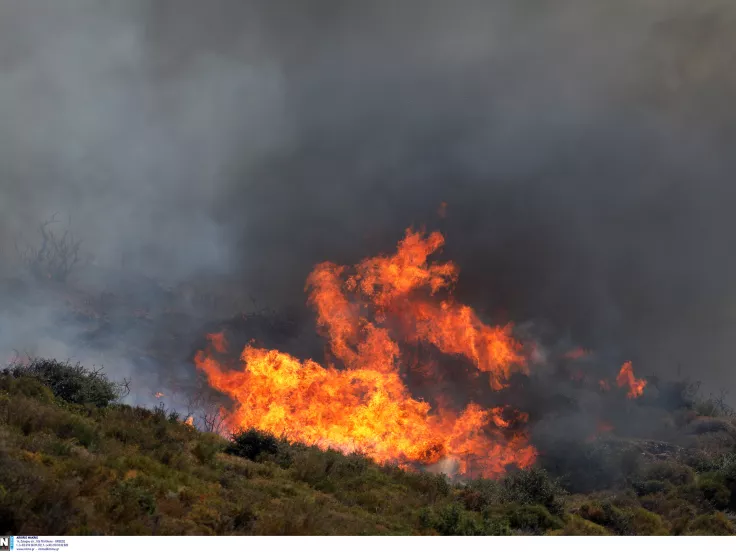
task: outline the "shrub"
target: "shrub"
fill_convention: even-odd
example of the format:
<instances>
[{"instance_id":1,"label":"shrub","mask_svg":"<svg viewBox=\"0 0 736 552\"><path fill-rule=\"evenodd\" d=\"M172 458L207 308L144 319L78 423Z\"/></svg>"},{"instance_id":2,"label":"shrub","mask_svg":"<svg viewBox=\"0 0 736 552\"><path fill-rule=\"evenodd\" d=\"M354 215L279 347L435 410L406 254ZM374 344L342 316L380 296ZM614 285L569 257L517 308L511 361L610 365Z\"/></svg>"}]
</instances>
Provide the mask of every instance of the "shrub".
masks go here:
<instances>
[{"instance_id":1,"label":"shrub","mask_svg":"<svg viewBox=\"0 0 736 552\"><path fill-rule=\"evenodd\" d=\"M3 371L3 377L0 377L0 390L5 391L12 396L16 396L20 395L34 399L43 404L51 404L54 400L54 396L50 388L37 379L30 377L22 376L12 377L9 372Z\"/></svg>"},{"instance_id":2,"label":"shrub","mask_svg":"<svg viewBox=\"0 0 736 552\"><path fill-rule=\"evenodd\" d=\"M225 449L225 453L242 457L254 461L258 459L263 454L277 454L279 451L278 440L271 434L252 428L232 435L230 444Z\"/></svg>"},{"instance_id":3,"label":"shrub","mask_svg":"<svg viewBox=\"0 0 736 552\"><path fill-rule=\"evenodd\" d=\"M709 473L701 475L698 479L697 487L708 502L717 509L724 509L728 507L731 499L731 492L724 483L724 478L717 473Z\"/></svg>"},{"instance_id":4,"label":"shrub","mask_svg":"<svg viewBox=\"0 0 736 552\"><path fill-rule=\"evenodd\" d=\"M564 513L565 497L566 493L557 480L551 479L545 470L538 468L527 469L508 474L502 481L501 492L501 500L505 503L517 503L522 505L541 504L552 514L557 515Z\"/></svg>"},{"instance_id":5,"label":"shrub","mask_svg":"<svg viewBox=\"0 0 736 552\"><path fill-rule=\"evenodd\" d=\"M736 534L736 530L732 522L721 512L717 512L712 514L701 515L692 520L688 525L684 534L690 535L723 536Z\"/></svg>"},{"instance_id":6,"label":"shrub","mask_svg":"<svg viewBox=\"0 0 736 552\"><path fill-rule=\"evenodd\" d=\"M627 513L629 517L629 525L633 534L638 535L667 535L668 532L661 518L657 514L650 512L643 508L635 508Z\"/></svg>"},{"instance_id":7,"label":"shrub","mask_svg":"<svg viewBox=\"0 0 736 552\"><path fill-rule=\"evenodd\" d=\"M83 446L88 447L98 440L98 435L94 427L87 419L60 408L42 404L22 396L13 399L7 406L5 423L18 428L26 436L41 432L51 432L61 439L74 439Z\"/></svg>"},{"instance_id":8,"label":"shrub","mask_svg":"<svg viewBox=\"0 0 736 552\"><path fill-rule=\"evenodd\" d=\"M335 492L337 483L335 478L337 467L341 461L341 455L333 450L323 451L315 447L300 449L294 453L291 469L295 479L306 483L316 489L325 492Z\"/></svg>"},{"instance_id":9,"label":"shrub","mask_svg":"<svg viewBox=\"0 0 736 552\"><path fill-rule=\"evenodd\" d=\"M420 523L423 527L432 529L443 536L476 536L485 535L492 536L509 535L508 522L498 517L479 519L465 510L457 503L451 503L437 511L425 508L420 511Z\"/></svg>"},{"instance_id":10,"label":"shrub","mask_svg":"<svg viewBox=\"0 0 736 552\"><path fill-rule=\"evenodd\" d=\"M631 534L630 516L622 510L608 501L600 502L595 501L581 505L577 513L583 518L596 524L607 528L619 534Z\"/></svg>"},{"instance_id":11,"label":"shrub","mask_svg":"<svg viewBox=\"0 0 736 552\"><path fill-rule=\"evenodd\" d=\"M479 479L469 481L466 486L462 489L460 495L466 507L471 510L480 512L489 507L489 506L501 504L503 491L503 487L498 481L487 479Z\"/></svg>"},{"instance_id":12,"label":"shrub","mask_svg":"<svg viewBox=\"0 0 736 552\"><path fill-rule=\"evenodd\" d=\"M658 514L669 521L671 534L680 534L684 531L686 526L697 513L698 508L692 503L675 493L670 493L666 495L660 493L641 497L640 501L642 506L648 510Z\"/></svg>"},{"instance_id":13,"label":"shrub","mask_svg":"<svg viewBox=\"0 0 736 552\"><path fill-rule=\"evenodd\" d=\"M216 454L222 450L223 446L219 439L208 438L206 435L202 435L200 439L198 439L192 451L192 453L199 462L203 464L208 464L212 462L216 456Z\"/></svg>"},{"instance_id":14,"label":"shrub","mask_svg":"<svg viewBox=\"0 0 736 552\"><path fill-rule=\"evenodd\" d=\"M465 511L457 504L453 503L443 509L439 512L435 522L435 529L442 535L478 535L482 534L482 530L475 520L469 517Z\"/></svg>"},{"instance_id":15,"label":"shrub","mask_svg":"<svg viewBox=\"0 0 736 552\"><path fill-rule=\"evenodd\" d=\"M567 516L566 522L563 528L559 530L549 533L552 535L579 536L605 536L611 534L603 527L574 514Z\"/></svg>"},{"instance_id":16,"label":"shrub","mask_svg":"<svg viewBox=\"0 0 736 552\"><path fill-rule=\"evenodd\" d=\"M581 517L598 525L603 526L617 534L624 535L663 535L667 533L664 523L658 515L640 507L628 508L621 508L608 501L602 502L592 502L584 504L580 507L578 513Z\"/></svg>"},{"instance_id":17,"label":"shrub","mask_svg":"<svg viewBox=\"0 0 736 552\"><path fill-rule=\"evenodd\" d=\"M660 461L648 465L642 468L639 475L641 480L668 482L674 485L684 485L694 482L694 472L690 467L670 461Z\"/></svg>"},{"instance_id":18,"label":"shrub","mask_svg":"<svg viewBox=\"0 0 736 552\"><path fill-rule=\"evenodd\" d=\"M639 496L641 496L666 492L674 488L673 484L667 481L651 480L644 481L635 481L631 484Z\"/></svg>"},{"instance_id":19,"label":"shrub","mask_svg":"<svg viewBox=\"0 0 736 552\"><path fill-rule=\"evenodd\" d=\"M700 416L713 417L721 417L736 418L736 410L725 402L725 395L722 395L718 397L712 395L707 398L696 400L693 407L695 412Z\"/></svg>"},{"instance_id":20,"label":"shrub","mask_svg":"<svg viewBox=\"0 0 736 552\"><path fill-rule=\"evenodd\" d=\"M125 384L112 383L101 371L89 370L78 364L53 360L36 358L24 363L17 363L3 370L3 374L19 378L23 377L35 379L49 387L54 395L68 402L79 404L91 404L98 407L104 407L120 398L124 392Z\"/></svg>"},{"instance_id":21,"label":"shrub","mask_svg":"<svg viewBox=\"0 0 736 552\"><path fill-rule=\"evenodd\" d=\"M564 526L559 518L554 516L543 506L539 504L525 505L515 506L511 508L508 514L509 524L511 528L542 534L549 530L560 529Z\"/></svg>"},{"instance_id":22,"label":"shrub","mask_svg":"<svg viewBox=\"0 0 736 552\"><path fill-rule=\"evenodd\" d=\"M156 502L154 496L147 490L138 486L134 480L127 480L119 483L111 490L110 495L111 503L109 511L113 518L120 522L132 521L142 515L151 515L155 513L156 509Z\"/></svg>"},{"instance_id":23,"label":"shrub","mask_svg":"<svg viewBox=\"0 0 736 552\"><path fill-rule=\"evenodd\" d=\"M434 474L424 472L416 474L408 474L407 485L416 492L421 493L430 502L434 502L440 498L448 496L451 490L451 485L447 478L444 474Z\"/></svg>"}]
</instances>

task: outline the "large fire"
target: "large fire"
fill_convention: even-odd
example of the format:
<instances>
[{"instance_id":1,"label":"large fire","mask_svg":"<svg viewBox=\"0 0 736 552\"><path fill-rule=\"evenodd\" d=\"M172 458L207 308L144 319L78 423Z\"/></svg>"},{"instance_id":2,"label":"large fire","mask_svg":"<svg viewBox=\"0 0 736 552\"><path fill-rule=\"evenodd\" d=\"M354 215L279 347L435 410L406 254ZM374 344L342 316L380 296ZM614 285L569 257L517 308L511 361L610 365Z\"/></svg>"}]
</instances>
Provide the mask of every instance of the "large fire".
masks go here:
<instances>
[{"instance_id":1,"label":"large fire","mask_svg":"<svg viewBox=\"0 0 736 552\"><path fill-rule=\"evenodd\" d=\"M436 232L428 235L408 230L394 255L369 258L350 269L327 262L317 265L308 278L309 303L316 309L318 326L328 340L331 360L325 367L311 360L302 361L283 352L246 346L241 355L242 366L234 371L219 360L226 348L224 334L209 335L211 350L198 352L195 364L207 375L210 385L234 398L235 407L227 416L228 428L252 427L286 437L290 440L348 452L358 451L380 462L396 462L405 466L434 464L442 460L453 460L459 474L490 477L502 475L510 464L525 468L535 462L536 452L519 426L528 417L507 407L484 408L471 402L462 409L453 409L439 396L435 406L412 396L400 373L400 345L428 343L447 355L462 356L488 377L488 384L494 391L507 386L510 374L527 371L521 345L512 337L511 326L487 326L470 307L455 302L449 293L459 274L455 264L427 261L444 244L444 237ZM423 366L425 375L434 373L430 366ZM444 289L444 300L436 297Z\"/></svg>"}]
</instances>

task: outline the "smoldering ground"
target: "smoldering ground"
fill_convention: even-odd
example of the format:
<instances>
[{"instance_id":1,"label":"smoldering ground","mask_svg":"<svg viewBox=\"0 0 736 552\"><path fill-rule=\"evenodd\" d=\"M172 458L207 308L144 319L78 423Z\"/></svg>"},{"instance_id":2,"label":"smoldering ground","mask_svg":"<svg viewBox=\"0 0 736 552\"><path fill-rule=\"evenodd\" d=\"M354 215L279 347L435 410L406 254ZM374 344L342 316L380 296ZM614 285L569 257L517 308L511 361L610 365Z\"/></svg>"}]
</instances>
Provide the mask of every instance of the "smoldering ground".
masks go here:
<instances>
[{"instance_id":1,"label":"smoldering ground","mask_svg":"<svg viewBox=\"0 0 736 552\"><path fill-rule=\"evenodd\" d=\"M55 211L68 214L96 268L85 277L105 287L110 274L142 273L168 283L213 282L225 294L252 296L258 304L277 307L304 302L303 281L314 263L327 259L348 264L380 251L391 251L406 226L428 224L446 233L445 255L462 267L457 296L492 318L528 322L553 343L565 339L621 360L632 359L642 374L682 374L705 380L714 389L734 386L731 358L734 262L731 250L734 160L733 63L736 52L736 7L729 1L581 2L340 2L134 1L122 3L84 0L6 3L0 6L0 165L2 169L0 212L5 269L16 268L14 241L33 238L36 225ZM58 309L48 306L4 317L2 345L39 341ZM64 344L80 334L70 321ZM442 201L449 205L444 220L434 214ZM138 278L119 284L128 292Z\"/></svg>"}]
</instances>

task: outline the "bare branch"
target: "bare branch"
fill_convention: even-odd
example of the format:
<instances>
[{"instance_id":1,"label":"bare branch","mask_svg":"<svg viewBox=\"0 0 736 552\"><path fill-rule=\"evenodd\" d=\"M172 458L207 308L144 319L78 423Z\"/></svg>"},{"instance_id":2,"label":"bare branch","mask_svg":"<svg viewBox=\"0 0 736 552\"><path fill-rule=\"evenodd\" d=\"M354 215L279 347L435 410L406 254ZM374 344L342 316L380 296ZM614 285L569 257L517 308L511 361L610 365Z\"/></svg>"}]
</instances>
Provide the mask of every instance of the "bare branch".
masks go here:
<instances>
[{"instance_id":1,"label":"bare branch","mask_svg":"<svg viewBox=\"0 0 736 552\"><path fill-rule=\"evenodd\" d=\"M22 249L16 240L15 249L19 258L34 276L41 278L62 282L66 280L73 269L80 261L79 251L82 241L75 238L70 229L71 221L70 217L66 228L59 236L49 227L57 222L55 212L52 217L39 225L41 240L39 247L35 248L31 245L26 244Z\"/></svg>"}]
</instances>

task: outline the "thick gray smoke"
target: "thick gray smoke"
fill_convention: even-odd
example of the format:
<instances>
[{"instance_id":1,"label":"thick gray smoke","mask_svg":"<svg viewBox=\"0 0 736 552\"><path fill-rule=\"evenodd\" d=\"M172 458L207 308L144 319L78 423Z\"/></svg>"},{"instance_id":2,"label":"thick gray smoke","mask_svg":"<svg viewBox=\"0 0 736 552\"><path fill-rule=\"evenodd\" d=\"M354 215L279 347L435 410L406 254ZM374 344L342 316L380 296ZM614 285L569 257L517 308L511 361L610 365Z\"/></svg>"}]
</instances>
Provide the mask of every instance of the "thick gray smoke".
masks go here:
<instances>
[{"instance_id":1,"label":"thick gray smoke","mask_svg":"<svg viewBox=\"0 0 736 552\"><path fill-rule=\"evenodd\" d=\"M736 300L736 257L732 256L736 117L731 104L736 92L736 5L727 0L577 1L538 2L358 1L264 2L176 0L110 2L95 0L18 2L0 4L0 225L4 264L13 265L15 241L55 211L69 214L91 264L109 271L138 271L174 284L217 277L264 305L303 302L303 281L313 263L327 259L348 263L393 247L406 226L426 224L446 232L445 254L461 266L460 296L489 315L534 322L560 338L633 360L642 374L672 375L677 368L716 387L736 384L731 362ZM446 219L435 215L440 202L448 202Z\"/></svg>"}]
</instances>

